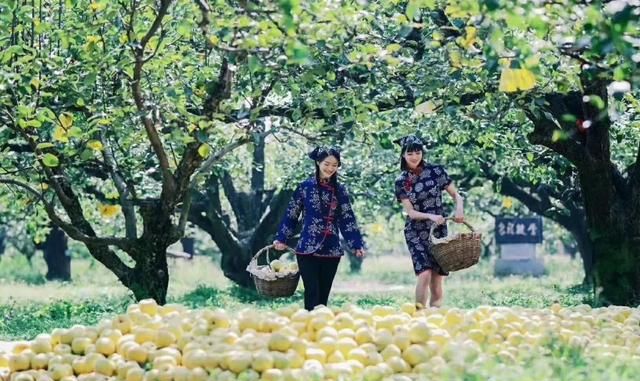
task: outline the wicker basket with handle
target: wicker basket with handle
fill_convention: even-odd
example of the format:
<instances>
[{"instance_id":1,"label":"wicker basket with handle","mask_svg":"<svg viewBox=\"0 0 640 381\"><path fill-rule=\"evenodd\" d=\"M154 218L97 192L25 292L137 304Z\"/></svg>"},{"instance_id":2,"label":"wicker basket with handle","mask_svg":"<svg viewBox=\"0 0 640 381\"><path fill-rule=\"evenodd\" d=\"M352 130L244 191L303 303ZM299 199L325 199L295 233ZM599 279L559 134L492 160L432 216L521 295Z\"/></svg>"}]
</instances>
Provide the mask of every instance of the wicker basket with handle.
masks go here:
<instances>
[{"instance_id":1,"label":"wicker basket with handle","mask_svg":"<svg viewBox=\"0 0 640 381\"><path fill-rule=\"evenodd\" d=\"M251 275L256 287L257 292L261 295L274 298L281 297L288 297L293 295L297 287L300 276L299 271L291 272L292 271L280 273L273 271L270 264L271 260L269 254L274 245L268 245L257 252L250 262L246 269ZM258 265L258 259L264 254L267 260L267 265ZM288 251L295 256L295 252L289 248Z\"/></svg>"},{"instance_id":2,"label":"wicker basket with handle","mask_svg":"<svg viewBox=\"0 0 640 381\"><path fill-rule=\"evenodd\" d=\"M430 232L430 237L432 245L431 251L436 261L444 271L449 272L461 270L473 266L479 262L481 251L481 233L477 233L473 227L468 222L463 222L467 228L472 232L468 233L458 233L441 238L437 238L433 235L436 224L432 224ZM451 216L445 219L451 221Z\"/></svg>"}]
</instances>

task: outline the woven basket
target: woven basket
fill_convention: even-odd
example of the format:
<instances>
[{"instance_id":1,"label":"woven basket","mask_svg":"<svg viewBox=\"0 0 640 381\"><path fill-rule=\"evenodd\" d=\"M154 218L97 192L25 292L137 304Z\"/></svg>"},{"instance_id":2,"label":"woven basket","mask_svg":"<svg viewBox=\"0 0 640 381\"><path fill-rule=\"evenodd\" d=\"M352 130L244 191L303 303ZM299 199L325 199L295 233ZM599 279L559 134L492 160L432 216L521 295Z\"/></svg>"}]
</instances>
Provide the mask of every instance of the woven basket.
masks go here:
<instances>
[{"instance_id":1,"label":"woven basket","mask_svg":"<svg viewBox=\"0 0 640 381\"><path fill-rule=\"evenodd\" d=\"M437 238L433 235L436 224L432 224L430 234L432 245L431 251L436 261L445 272L449 272L456 271L471 267L479 262L481 251L481 233L477 233L471 225L466 222L463 222L471 232L469 233L460 233L441 238ZM453 219L446 218L447 222Z\"/></svg>"},{"instance_id":2,"label":"woven basket","mask_svg":"<svg viewBox=\"0 0 640 381\"><path fill-rule=\"evenodd\" d=\"M256 287L257 291L260 295L273 298L282 297L288 297L293 295L297 287L300 276L298 271L285 273L273 273L272 276L267 278L263 272L265 268L270 268L270 264L271 260L269 256L269 252L273 245L268 245L257 252L250 262L246 269L251 275ZM258 265L258 258L264 254L266 255L267 265ZM291 254L296 255L292 249L288 249Z\"/></svg>"}]
</instances>

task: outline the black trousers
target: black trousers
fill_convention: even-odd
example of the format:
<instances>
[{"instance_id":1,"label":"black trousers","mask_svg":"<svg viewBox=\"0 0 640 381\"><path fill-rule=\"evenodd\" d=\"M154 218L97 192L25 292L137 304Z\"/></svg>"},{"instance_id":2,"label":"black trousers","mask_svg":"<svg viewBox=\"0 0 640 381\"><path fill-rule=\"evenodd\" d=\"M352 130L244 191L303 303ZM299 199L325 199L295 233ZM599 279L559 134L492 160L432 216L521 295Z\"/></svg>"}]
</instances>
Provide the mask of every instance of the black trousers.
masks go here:
<instances>
[{"instance_id":1,"label":"black trousers","mask_svg":"<svg viewBox=\"0 0 640 381\"><path fill-rule=\"evenodd\" d=\"M330 292L335 275L340 261L340 257L322 257L311 255L296 255L300 274L302 278L304 287L304 299L305 309L310 311L318 305L327 305Z\"/></svg>"}]
</instances>

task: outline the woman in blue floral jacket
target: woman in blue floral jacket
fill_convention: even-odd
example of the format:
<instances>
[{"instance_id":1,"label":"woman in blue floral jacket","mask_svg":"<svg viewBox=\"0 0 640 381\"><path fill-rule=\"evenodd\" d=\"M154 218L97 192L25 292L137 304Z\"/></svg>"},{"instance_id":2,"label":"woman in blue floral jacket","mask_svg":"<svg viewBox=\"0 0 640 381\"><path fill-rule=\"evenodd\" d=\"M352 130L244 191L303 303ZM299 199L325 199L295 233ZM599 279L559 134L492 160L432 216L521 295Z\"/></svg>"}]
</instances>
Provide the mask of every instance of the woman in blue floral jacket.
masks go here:
<instances>
[{"instance_id":1,"label":"woman in blue floral jacket","mask_svg":"<svg viewBox=\"0 0 640 381\"><path fill-rule=\"evenodd\" d=\"M300 183L294 193L279 229L274 245L277 250L283 250L287 247L286 242L294 234L301 212L303 222L302 231L295 252L305 290L304 297L306 310L311 310L318 305L327 305L330 290L343 252L339 240L338 231L341 232L349 247L359 258L365 255L363 240L354 215L346 188L337 181L337 173L340 166L340 152L335 148L318 147L308 155L315 163L315 176L307 179Z\"/></svg>"}]
</instances>

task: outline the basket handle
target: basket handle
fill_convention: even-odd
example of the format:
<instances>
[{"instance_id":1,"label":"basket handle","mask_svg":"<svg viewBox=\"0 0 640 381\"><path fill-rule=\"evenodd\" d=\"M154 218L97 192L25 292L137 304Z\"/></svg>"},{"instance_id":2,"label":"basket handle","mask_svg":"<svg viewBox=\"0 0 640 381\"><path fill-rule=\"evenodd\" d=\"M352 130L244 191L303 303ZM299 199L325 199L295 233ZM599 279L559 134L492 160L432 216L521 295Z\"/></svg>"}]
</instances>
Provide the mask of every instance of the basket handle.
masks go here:
<instances>
[{"instance_id":1,"label":"basket handle","mask_svg":"<svg viewBox=\"0 0 640 381\"><path fill-rule=\"evenodd\" d=\"M250 266L257 266L257 261L260 256L264 253L266 253L267 260L267 264L270 268L270 260L269 253L270 249L274 248L274 244L270 244L259 250L253 257L250 262ZM286 250L290 252L291 254L295 254L295 251L289 247L288 246Z\"/></svg>"},{"instance_id":2,"label":"basket handle","mask_svg":"<svg viewBox=\"0 0 640 381\"><path fill-rule=\"evenodd\" d=\"M431 225L430 232L430 238L432 243L438 243L444 240L448 237L438 238L434 237L433 233L437 225L435 222ZM474 234L475 230L472 225L465 221L461 222ZM447 217L446 216L445 221L448 227L448 222L453 221L454 221L454 217Z\"/></svg>"}]
</instances>

